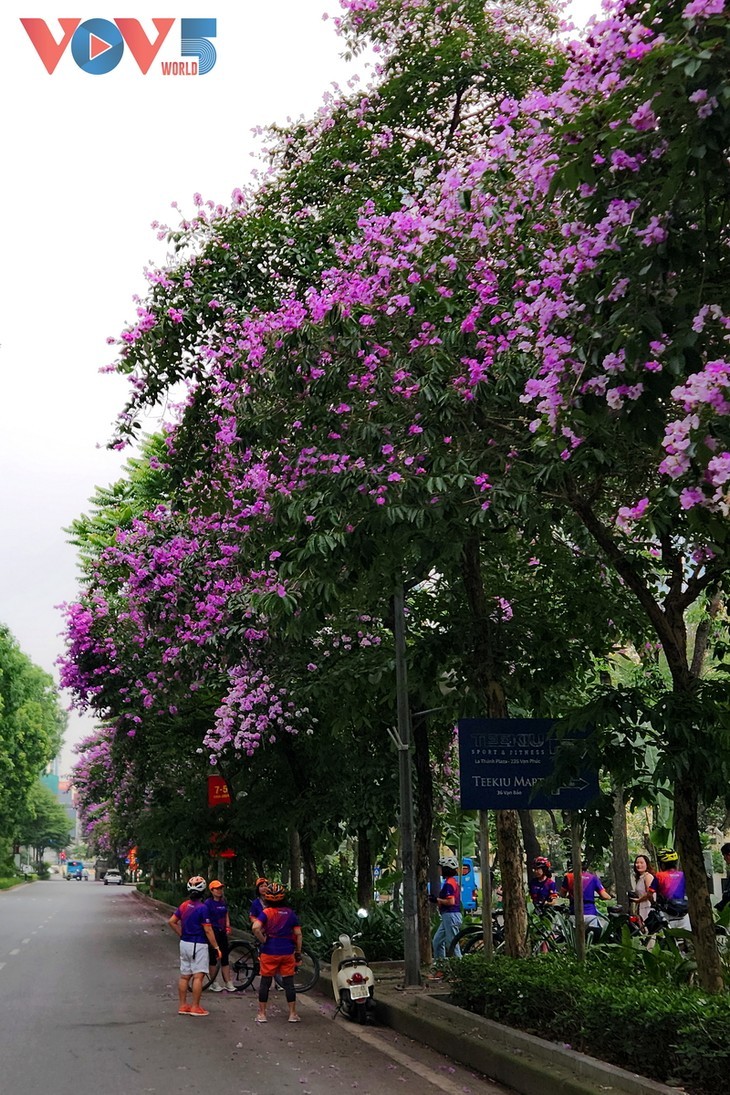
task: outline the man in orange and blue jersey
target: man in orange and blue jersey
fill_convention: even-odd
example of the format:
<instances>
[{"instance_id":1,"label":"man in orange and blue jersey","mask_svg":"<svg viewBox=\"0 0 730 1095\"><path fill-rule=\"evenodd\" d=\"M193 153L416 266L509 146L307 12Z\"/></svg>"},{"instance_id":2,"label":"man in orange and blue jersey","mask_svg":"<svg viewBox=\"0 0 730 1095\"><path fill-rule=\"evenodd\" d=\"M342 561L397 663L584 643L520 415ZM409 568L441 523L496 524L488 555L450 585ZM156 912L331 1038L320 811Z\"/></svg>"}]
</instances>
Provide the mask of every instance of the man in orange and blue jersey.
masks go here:
<instances>
[{"instance_id":1,"label":"man in orange and blue jersey","mask_svg":"<svg viewBox=\"0 0 730 1095\"><path fill-rule=\"evenodd\" d=\"M284 904L286 893L284 887L277 883L271 882L261 888L262 911L252 924L253 933L260 944L260 976L258 1013L255 1018L257 1023L267 1023L266 1009L273 976L280 975L289 1010L288 1021L294 1023L301 1021L296 1011L296 992L294 981L295 966L301 961L302 933L299 920L293 910Z\"/></svg>"}]
</instances>

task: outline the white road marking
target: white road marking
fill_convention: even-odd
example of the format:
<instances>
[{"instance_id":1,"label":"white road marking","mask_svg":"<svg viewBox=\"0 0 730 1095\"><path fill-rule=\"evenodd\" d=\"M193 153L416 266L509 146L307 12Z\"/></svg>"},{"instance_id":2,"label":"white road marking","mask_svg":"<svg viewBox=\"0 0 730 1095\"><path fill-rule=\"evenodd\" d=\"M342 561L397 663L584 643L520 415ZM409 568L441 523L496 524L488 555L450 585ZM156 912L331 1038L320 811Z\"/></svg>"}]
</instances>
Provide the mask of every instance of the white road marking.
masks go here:
<instances>
[{"instance_id":1,"label":"white road marking","mask_svg":"<svg viewBox=\"0 0 730 1095\"><path fill-rule=\"evenodd\" d=\"M9 954L14 956L15 955L19 954L20 952L19 948L17 948L10 951Z\"/></svg>"},{"instance_id":2,"label":"white road marking","mask_svg":"<svg viewBox=\"0 0 730 1095\"><path fill-rule=\"evenodd\" d=\"M25 945L29 943L31 941L29 936L29 938L26 938L21 941L21 945Z\"/></svg>"},{"instance_id":3,"label":"white road marking","mask_svg":"<svg viewBox=\"0 0 730 1095\"><path fill-rule=\"evenodd\" d=\"M1 962L0 965L0 970L2 970L6 964L7 963Z\"/></svg>"}]
</instances>

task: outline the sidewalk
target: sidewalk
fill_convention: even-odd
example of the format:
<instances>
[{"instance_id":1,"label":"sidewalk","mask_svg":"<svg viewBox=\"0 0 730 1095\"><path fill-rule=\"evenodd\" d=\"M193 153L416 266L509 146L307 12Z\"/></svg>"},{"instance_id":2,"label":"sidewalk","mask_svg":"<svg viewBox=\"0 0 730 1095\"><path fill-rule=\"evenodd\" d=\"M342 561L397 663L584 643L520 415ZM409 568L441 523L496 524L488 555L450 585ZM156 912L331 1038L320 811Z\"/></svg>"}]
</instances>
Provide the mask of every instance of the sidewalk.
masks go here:
<instances>
[{"instance_id":1,"label":"sidewalk","mask_svg":"<svg viewBox=\"0 0 730 1095\"><path fill-rule=\"evenodd\" d=\"M448 984L425 982L422 987L403 989L403 967L401 963L374 963L376 1014L379 1021L411 1039L420 1042L499 1083L509 1086L521 1095L679 1095L682 1089L655 1082L572 1050L502 1025L455 1007L449 1001ZM331 995L329 967L323 966L318 990Z\"/></svg>"}]
</instances>

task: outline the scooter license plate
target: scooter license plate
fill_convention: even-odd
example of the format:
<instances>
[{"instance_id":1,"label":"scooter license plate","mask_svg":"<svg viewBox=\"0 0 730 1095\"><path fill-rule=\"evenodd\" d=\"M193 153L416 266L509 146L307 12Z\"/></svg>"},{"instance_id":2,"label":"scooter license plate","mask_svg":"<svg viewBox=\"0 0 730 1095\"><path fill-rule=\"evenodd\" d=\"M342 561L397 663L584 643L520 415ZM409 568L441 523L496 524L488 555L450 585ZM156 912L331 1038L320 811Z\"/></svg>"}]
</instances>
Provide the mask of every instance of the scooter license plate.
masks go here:
<instances>
[{"instance_id":1,"label":"scooter license plate","mask_svg":"<svg viewBox=\"0 0 730 1095\"><path fill-rule=\"evenodd\" d=\"M355 1000L369 997L369 988L367 984L357 985L350 986L350 994L352 999Z\"/></svg>"}]
</instances>

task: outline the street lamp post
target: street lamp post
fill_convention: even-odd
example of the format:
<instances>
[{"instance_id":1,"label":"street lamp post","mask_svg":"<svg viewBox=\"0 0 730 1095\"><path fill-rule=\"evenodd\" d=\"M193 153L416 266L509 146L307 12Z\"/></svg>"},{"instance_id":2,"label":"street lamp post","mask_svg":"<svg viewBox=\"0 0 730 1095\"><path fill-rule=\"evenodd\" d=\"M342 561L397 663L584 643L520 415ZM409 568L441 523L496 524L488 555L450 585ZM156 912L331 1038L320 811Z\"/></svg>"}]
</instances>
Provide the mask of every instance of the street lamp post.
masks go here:
<instances>
[{"instance_id":1,"label":"street lamp post","mask_svg":"<svg viewBox=\"0 0 730 1095\"><path fill-rule=\"evenodd\" d=\"M405 597L403 580L396 583L393 597L394 617L394 636L397 703L397 733L391 735L397 747L399 763L400 825L403 881L405 986L412 987L421 985L415 857L414 823L411 757L411 728L408 695L405 633Z\"/></svg>"}]
</instances>

